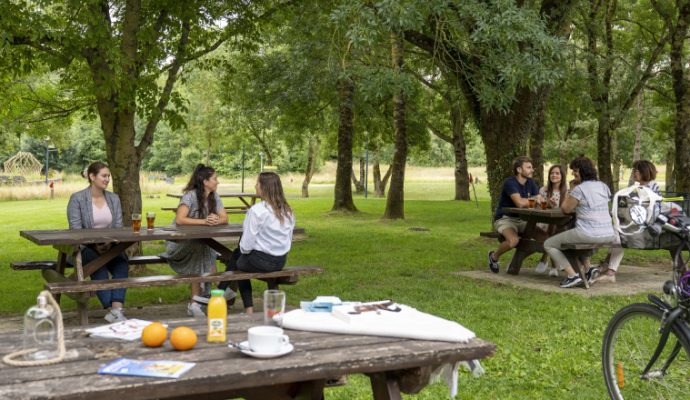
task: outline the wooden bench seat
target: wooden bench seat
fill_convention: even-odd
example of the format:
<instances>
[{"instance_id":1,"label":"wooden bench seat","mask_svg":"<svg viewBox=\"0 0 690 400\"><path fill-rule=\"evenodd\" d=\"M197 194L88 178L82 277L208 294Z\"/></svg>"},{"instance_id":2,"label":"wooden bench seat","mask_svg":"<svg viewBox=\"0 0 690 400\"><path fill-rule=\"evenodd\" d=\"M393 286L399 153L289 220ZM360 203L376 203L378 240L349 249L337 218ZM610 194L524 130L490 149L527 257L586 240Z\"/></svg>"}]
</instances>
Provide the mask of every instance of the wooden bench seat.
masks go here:
<instances>
[{"instance_id":1,"label":"wooden bench seat","mask_svg":"<svg viewBox=\"0 0 690 400\"><path fill-rule=\"evenodd\" d=\"M238 271L230 271L197 275L162 275L124 278L122 279L75 281L49 282L45 283L45 288L54 294L65 293L78 293L109 289L161 286L168 286L206 282L235 281L249 279L255 279L267 282L270 288L276 288L281 284L296 284L300 275L309 275L321 273L324 269L317 267L287 267L280 271L264 273L254 273Z\"/></svg>"},{"instance_id":2,"label":"wooden bench seat","mask_svg":"<svg viewBox=\"0 0 690 400\"><path fill-rule=\"evenodd\" d=\"M14 262L10 264L12 270L36 270L55 269L57 266L57 262L53 261L31 261L27 262Z\"/></svg>"},{"instance_id":3,"label":"wooden bench seat","mask_svg":"<svg viewBox=\"0 0 690 400\"><path fill-rule=\"evenodd\" d=\"M591 257L597 249L606 248L618 248L623 247L618 243L579 243L575 244L562 244L562 250L571 265L580 276L583 281L585 288L589 290L589 284L583 266L583 261L587 258Z\"/></svg>"},{"instance_id":4,"label":"wooden bench seat","mask_svg":"<svg viewBox=\"0 0 690 400\"><path fill-rule=\"evenodd\" d=\"M255 279L265 281L270 289L278 289L280 285L292 285L297 283L300 276L323 273L323 269L319 267L287 267L280 271L264 273L253 273L238 271L228 271L220 273L213 273L198 275L161 275L138 277L132 277L120 279L75 281L66 279L45 282L45 289L57 296L65 294L73 298L77 301L79 315L83 326L88 323L87 306L88 297L94 292L100 290L123 288L154 287L181 285L185 284L228 281L235 281L249 279Z\"/></svg>"}]
</instances>

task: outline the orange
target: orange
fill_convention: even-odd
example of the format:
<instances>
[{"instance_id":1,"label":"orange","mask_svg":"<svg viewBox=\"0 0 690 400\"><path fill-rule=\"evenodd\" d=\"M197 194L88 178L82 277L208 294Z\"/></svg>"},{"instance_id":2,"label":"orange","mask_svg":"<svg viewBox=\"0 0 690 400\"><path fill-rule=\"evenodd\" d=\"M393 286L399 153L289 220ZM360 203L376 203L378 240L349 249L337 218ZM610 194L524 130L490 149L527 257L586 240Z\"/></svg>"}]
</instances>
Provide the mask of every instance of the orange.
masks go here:
<instances>
[{"instance_id":1,"label":"orange","mask_svg":"<svg viewBox=\"0 0 690 400\"><path fill-rule=\"evenodd\" d=\"M174 329L170 336L170 341L172 345L176 350L183 351L188 350L193 348L197 342L197 336L194 330L190 328L185 326L181 326Z\"/></svg>"},{"instance_id":2,"label":"orange","mask_svg":"<svg viewBox=\"0 0 690 400\"><path fill-rule=\"evenodd\" d=\"M142 334L142 341L145 346L152 347L158 347L162 345L166 339L167 335L167 329L162 323L158 322L154 322L143 328Z\"/></svg>"}]
</instances>

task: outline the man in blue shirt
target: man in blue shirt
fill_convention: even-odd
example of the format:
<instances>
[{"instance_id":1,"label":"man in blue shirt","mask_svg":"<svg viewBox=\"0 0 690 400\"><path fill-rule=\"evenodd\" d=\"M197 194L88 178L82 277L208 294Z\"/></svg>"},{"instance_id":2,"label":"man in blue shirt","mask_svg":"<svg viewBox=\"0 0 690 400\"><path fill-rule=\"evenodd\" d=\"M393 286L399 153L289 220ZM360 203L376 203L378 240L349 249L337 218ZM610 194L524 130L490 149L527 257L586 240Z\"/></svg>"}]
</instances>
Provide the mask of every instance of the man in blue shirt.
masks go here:
<instances>
[{"instance_id":1,"label":"man in blue shirt","mask_svg":"<svg viewBox=\"0 0 690 400\"><path fill-rule=\"evenodd\" d=\"M495 273L499 273L499 259L502 254L516 247L519 242L519 233L523 232L528 222L519 219L517 215L504 213L502 208L507 207L528 208L529 204L528 198L535 197L537 204L543 200L539 194L539 188L532 178L534 170L532 164L532 160L528 157L517 157L513 162L514 175L505 180L502 189L499 201L494 217L494 229L506 239L501 242L497 250L488 252L488 264L491 271Z\"/></svg>"}]
</instances>

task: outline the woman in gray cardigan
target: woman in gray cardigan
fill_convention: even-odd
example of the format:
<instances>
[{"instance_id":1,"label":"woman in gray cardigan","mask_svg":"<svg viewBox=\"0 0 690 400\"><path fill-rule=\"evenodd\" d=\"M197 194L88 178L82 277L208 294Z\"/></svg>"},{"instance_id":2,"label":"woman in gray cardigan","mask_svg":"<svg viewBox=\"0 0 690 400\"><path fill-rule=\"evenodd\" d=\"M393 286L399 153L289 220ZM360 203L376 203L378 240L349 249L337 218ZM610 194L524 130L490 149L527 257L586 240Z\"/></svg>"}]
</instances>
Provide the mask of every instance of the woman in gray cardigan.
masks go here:
<instances>
[{"instance_id":1,"label":"woman in gray cardigan","mask_svg":"<svg viewBox=\"0 0 690 400\"><path fill-rule=\"evenodd\" d=\"M87 169L85 175L89 182L89 187L71 195L67 209L67 213L70 229L89 229L118 228L122 227L122 213L120 200L117 194L105 190L110 182L110 172L107 165L101 162L93 162ZM123 310L126 289L103 290L97 291L97 296L104 309L108 310L105 318L109 323L118 322L126 320ZM114 278L128 278L128 261L125 254L121 253L91 275L91 280L108 280L110 275ZM81 245L82 264L86 265L111 247L107 244Z\"/></svg>"}]
</instances>

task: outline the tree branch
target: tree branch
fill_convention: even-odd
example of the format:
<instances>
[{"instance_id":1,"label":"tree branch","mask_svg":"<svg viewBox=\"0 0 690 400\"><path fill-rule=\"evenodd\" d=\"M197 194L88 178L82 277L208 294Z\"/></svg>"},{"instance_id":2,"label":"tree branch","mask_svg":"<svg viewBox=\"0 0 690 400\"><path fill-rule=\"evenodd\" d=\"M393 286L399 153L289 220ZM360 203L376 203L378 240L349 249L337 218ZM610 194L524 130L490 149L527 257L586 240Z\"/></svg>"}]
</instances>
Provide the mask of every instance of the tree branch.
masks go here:
<instances>
[{"instance_id":1,"label":"tree branch","mask_svg":"<svg viewBox=\"0 0 690 400\"><path fill-rule=\"evenodd\" d=\"M146 150L151 144L153 140L153 135L158 123L162 116L164 110L170 99L173 88L178 76L179 71L185 61L185 54L189 40L190 26L190 22L186 19L182 24L182 29L175 57L168 72L167 78L157 105L152 113L140 142L136 147L137 153L141 160L145 154Z\"/></svg>"}]
</instances>

